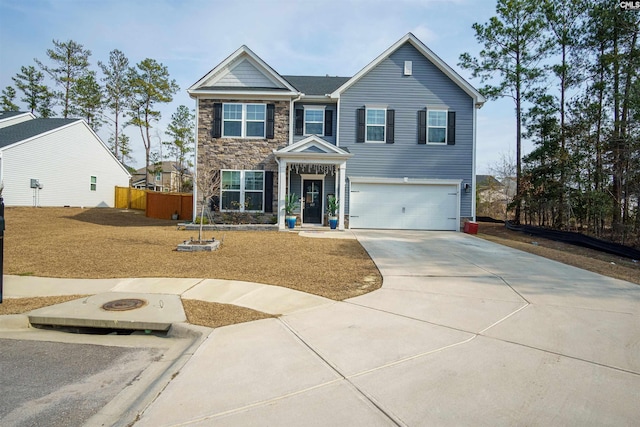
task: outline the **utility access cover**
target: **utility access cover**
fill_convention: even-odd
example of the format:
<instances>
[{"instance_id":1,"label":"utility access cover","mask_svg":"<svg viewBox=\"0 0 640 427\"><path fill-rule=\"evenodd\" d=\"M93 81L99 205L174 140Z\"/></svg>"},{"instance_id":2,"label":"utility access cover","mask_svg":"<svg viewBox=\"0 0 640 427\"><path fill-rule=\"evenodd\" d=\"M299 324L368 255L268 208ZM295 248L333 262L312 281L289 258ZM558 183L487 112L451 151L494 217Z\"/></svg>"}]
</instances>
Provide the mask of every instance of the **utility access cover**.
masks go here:
<instances>
[{"instance_id":1,"label":"utility access cover","mask_svg":"<svg viewBox=\"0 0 640 427\"><path fill-rule=\"evenodd\" d=\"M148 303L142 299L128 298L130 299L121 299L110 301L102 305L102 309L109 311L123 311L134 310L144 306Z\"/></svg>"}]
</instances>

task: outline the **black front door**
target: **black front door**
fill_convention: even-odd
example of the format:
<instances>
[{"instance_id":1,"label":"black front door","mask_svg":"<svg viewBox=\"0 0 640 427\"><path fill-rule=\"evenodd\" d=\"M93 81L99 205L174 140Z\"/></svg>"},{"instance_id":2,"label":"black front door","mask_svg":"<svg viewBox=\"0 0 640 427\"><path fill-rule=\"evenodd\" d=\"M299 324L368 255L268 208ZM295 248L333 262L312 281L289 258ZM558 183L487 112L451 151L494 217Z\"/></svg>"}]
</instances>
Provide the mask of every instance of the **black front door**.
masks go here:
<instances>
[{"instance_id":1,"label":"black front door","mask_svg":"<svg viewBox=\"0 0 640 427\"><path fill-rule=\"evenodd\" d=\"M303 198L304 202L303 221L305 223L318 224L322 223L322 180L304 180L303 185Z\"/></svg>"}]
</instances>

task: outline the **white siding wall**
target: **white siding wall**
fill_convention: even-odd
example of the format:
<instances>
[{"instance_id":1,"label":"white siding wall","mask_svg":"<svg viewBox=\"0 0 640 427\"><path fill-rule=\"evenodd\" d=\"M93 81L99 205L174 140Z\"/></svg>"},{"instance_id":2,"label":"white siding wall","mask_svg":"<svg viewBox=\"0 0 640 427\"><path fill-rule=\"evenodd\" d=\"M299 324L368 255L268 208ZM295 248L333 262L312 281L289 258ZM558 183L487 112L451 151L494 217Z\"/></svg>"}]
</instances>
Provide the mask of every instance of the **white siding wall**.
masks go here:
<instances>
[{"instance_id":1,"label":"white siding wall","mask_svg":"<svg viewBox=\"0 0 640 427\"><path fill-rule=\"evenodd\" d=\"M5 186L3 194L7 206L32 206L34 190L30 188L30 178L38 179L43 186L39 193L39 206L63 206L112 207L114 203L114 186L128 186L129 178L127 173L102 143L88 128L83 122L79 121L69 126L21 144L3 150L2 159L3 169L2 173ZM91 176L95 176L97 180L96 191L91 191Z\"/></svg>"}]
</instances>

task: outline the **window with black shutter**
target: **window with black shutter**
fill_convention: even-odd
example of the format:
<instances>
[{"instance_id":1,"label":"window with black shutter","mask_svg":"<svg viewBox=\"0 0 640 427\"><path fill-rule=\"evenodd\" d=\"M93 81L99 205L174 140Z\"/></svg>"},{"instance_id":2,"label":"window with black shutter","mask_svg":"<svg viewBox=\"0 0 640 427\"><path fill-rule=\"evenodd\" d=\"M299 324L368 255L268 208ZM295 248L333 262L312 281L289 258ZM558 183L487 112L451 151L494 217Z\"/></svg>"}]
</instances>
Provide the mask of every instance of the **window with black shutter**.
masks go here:
<instances>
[{"instance_id":1,"label":"window with black shutter","mask_svg":"<svg viewBox=\"0 0 640 427\"><path fill-rule=\"evenodd\" d=\"M275 104L267 104L266 127L266 133L265 137L268 139L274 139L275 121Z\"/></svg>"},{"instance_id":2,"label":"window with black shutter","mask_svg":"<svg viewBox=\"0 0 640 427\"><path fill-rule=\"evenodd\" d=\"M427 123L426 125L427 111L425 110L419 110L418 113L418 144L426 144L427 140Z\"/></svg>"},{"instance_id":3,"label":"window with black shutter","mask_svg":"<svg viewBox=\"0 0 640 427\"><path fill-rule=\"evenodd\" d=\"M214 103L213 110L213 115L212 138L220 138L222 133L222 103Z\"/></svg>"},{"instance_id":4,"label":"window with black shutter","mask_svg":"<svg viewBox=\"0 0 640 427\"><path fill-rule=\"evenodd\" d=\"M388 109L386 113L386 144L393 144L394 142L395 117L395 110Z\"/></svg>"},{"instance_id":5,"label":"window with black shutter","mask_svg":"<svg viewBox=\"0 0 640 427\"><path fill-rule=\"evenodd\" d=\"M295 135L303 135L304 119L304 110L301 108L296 108L295 111Z\"/></svg>"},{"instance_id":6,"label":"window with black shutter","mask_svg":"<svg viewBox=\"0 0 640 427\"><path fill-rule=\"evenodd\" d=\"M356 143L365 143L365 122L366 108L358 108L357 111L357 126Z\"/></svg>"},{"instance_id":7,"label":"window with black shutter","mask_svg":"<svg viewBox=\"0 0 640 427\"><path fill-rule=\"evenodd\" d=\"M452 111L448 112L447 135L447 144L450 145L455 145L455 135L456 117L456 113Z\"/></svg>"},{"instance_id":8,"label":"window with black shutter","mask_svg":"<svg viewBox=\"0 0 640 427\"><path fill-rule=\"evenodd\" d=\"M324 128L324 135L327 136L332 136L333 134L333 110L326 110L324 114L325 114L324 121L325 121Z\"/></svg>"}]
</instances>

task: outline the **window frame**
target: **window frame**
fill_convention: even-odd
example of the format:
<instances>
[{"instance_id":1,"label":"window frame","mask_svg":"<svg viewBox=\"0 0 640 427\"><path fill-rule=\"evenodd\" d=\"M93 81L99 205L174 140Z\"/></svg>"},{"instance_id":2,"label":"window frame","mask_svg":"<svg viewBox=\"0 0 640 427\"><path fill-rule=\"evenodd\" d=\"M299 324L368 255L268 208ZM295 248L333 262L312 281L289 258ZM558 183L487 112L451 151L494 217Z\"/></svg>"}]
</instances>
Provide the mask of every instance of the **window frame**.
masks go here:
<instances>
[{"instance_id":1,"label":"window frame","mask_svg":"<svg viewBox=\"0 0 640 427\"><path fill-rule=\"evenodd\" d=\"M222 103L221 118L221 137L224 138L260 139L265 139L267 134L267 103ZM255 106L261 106L263 109L263 120L248 119L247 108L248 105ZM240 111L241 115L240 119L229 119L225 118L225 108L232 105L235 106L242 106ZM247 136L247 125L250 123L262 123L262 135L255 135ZM226 135L226 124L230 122L240 123L240 135Z\"/></svg>"},{"instance_id":2,"label":"window frame","mask_svg":"<svg viewBox=\"0 0 640 427\"><path fill-rule=\"evenodd\" d=\"M325 135L325 113L326 107L310 107L304 106L303 117L303 136L308 136L312 135L323 136ZM307 121L307 111L322 111L322 118L318 121ZM322 128L321 133L309 133L307 130L307 123L320 124Z\"/></svg>"},{"instance_id":3,"label":"window frame","mask_svg":"<svg viewBox=\"0 0 640 427\"><path fill-rule=\"evenodd\" d=\"M97 191L97 176L90 176L90 191Z\"/></svg>"},{"instance_id":4,"label":"window frame","mask_svg":"<svg viewBox=\"0 0 640 427\"><path fill-rule=\"evenodd\" d=\"M427 108L426 125L426 144L431 145L448 145L448 111L449 110L445 109ZM440 113L444 114L444 118L445 122L443 126L435 126L430 125L429 117L432 112L435 113ZM433 128L434 129L444 129L444 141L430 141L430 134L429 130Z\"/></svg>"},{"instance_id":5,"label":"window frame","mask_svg":"<svg viewBox=\"0 0 640 427\"><path fill-rule=\"evenodd\" d=\"M387 108L373 107L365 107L365 135L364 143L386 143L387 131ZM383 113L382 118L383 116L384 122L381 124L369 124L368 121L369 115L369 111L382 111ZM381 127L383 132L383 136L382 140L370 140L368 131L370 126Z\"/></svg>"},{"instance_id":6,"label":"window frame","mask_svg":"<svg viewBox=\"0 0 640 427\"><path fill-rule=\"evenodd\" d=\"M222 169L220 179L220 212L240 212L263 213L265 212L266 174L264 170L246 170L226 169ZM230 172L239 172L239 189L224 189L223 185L224 179L224 174ZM246 193L261 193L261 209L257 210L245 209L246 197ZM247 189L246 181L247 173L262 173L262 190L251 189ZM239 204L238 209L233 209L223 208L224 192L231 192L238 193L238 200L243 201Z\"/></svg>"}]
</instances>

